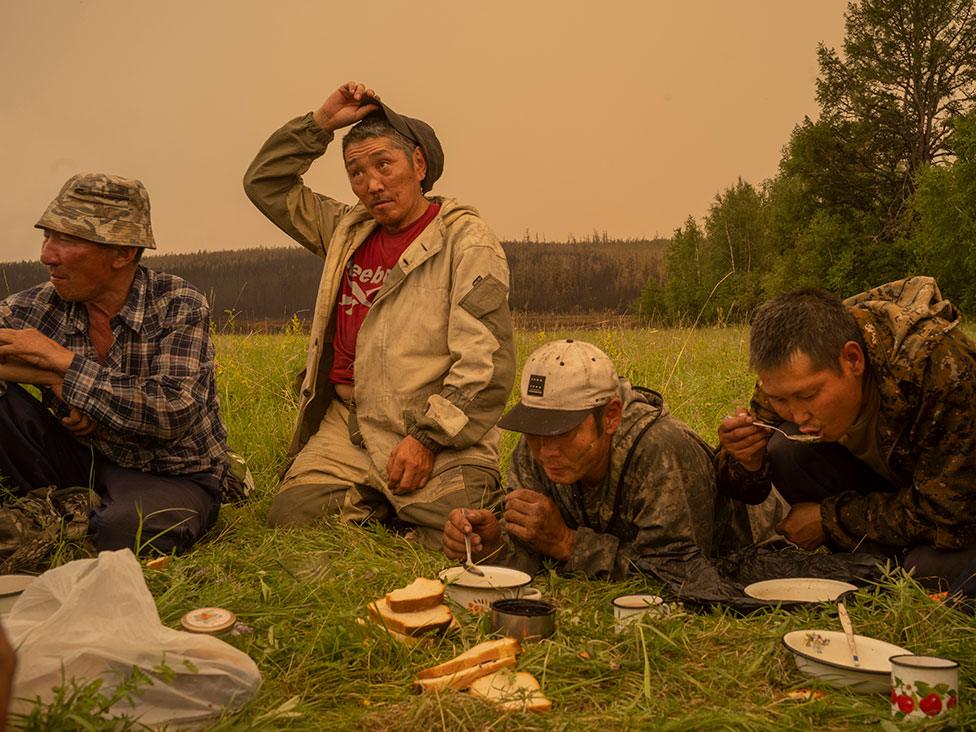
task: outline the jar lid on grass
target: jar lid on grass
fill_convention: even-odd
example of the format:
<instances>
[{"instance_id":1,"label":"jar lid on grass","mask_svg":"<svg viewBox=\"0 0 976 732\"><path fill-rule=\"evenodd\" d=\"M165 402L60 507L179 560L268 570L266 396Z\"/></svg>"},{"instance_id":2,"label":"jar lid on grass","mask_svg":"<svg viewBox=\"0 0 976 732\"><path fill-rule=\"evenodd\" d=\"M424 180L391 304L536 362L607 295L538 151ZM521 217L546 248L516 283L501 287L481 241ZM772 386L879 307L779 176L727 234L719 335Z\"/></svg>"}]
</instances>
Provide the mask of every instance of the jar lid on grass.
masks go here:
<instances>
[{"instance_id":1,"label":"jar lid on grass","mask_svg":"<svg viewBox=\"0 0 976 732\"><path fill-rule=\"evenodd\" d=\"M206 607L192 610L184 615L181 619L181 624L187 631L196 633L217 634L225 631L233 627L236 621L236 615L227 609L215 607Z\"/></svg>"}]
</instances>

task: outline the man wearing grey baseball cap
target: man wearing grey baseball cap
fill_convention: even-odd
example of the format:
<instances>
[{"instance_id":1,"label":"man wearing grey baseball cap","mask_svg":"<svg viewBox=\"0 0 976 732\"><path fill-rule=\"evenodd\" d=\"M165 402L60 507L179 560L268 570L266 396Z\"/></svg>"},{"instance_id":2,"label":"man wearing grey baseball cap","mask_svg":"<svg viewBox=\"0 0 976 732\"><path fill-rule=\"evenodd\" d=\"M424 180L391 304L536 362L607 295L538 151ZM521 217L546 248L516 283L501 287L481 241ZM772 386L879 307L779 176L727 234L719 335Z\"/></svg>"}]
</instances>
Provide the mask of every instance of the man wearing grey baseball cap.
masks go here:
<instances>
[{"instance_id":1,"label":"man wearing grey baseball cap","mask_svg":"<svg viewBox=\"0 0 976 732\"><path fill-rule=\"evenodd\" d=\"M486 505L500 501L497 424L515 377L514 343L508 301L509 270L501 244L474 208L429 192L444 170L444 152L432 127L424 121L396 113L368 87L353 80L333 91L318 109L285 124L266 141L245 174L244 187L251 201L279 228L324 261L312 325L290 462L268 515L270 525L282 527L306 526L329 514L351 521L375 520L409 526L413 536L432 548L439 547L441 529L451 507L471 504ZM357 204L351 206L307 188L301 177L326 150L337 132L349 126L342 140L342 162Z\"/></svg>"},{"instance_id":2,"label":"man wearing grey baseball cap","mask_svg":"<svg viewBox=\"0 0 976 732\"><path fill-rule=\"evenodd\" d=\"M201 292L177 276L152 271L139 263L144 249L154 249L148 192L140 181L102 173L82 173L71 177L35 224L43 233L40 259L49 273L48 281L0 301L0 480L17 498L0 509L0 572L36 566L45 551L44 536L56 543L64 522L83 539L90 528L95 549L154 549L164 553L185 551L215 522L224 483L232 480L227 459L226 431L219 414L207 301ZM55 517L49 532L21 533L42 518ZM42 399L37 401L21 384L39 387Z\"/></svg>"},{"instance_id":3,"label":"man wearing grey baseball cap","mask_svg":"<svg viewBox=\"0 0 976 732\"><path fill-rule=\"evenodd\" d=\"M502 522L491 510L475 507L452 511L441 538L446 555L457 558L465 557L464 534L470 534L475 558L535 571L545 556L559 561L563 569L593 578L621 579L634 572L650 573L677 590L689 577L715 572L708 558L722 546L752 541L745 509L717 496L712 451L689 427L670 415L661 395L619 377L609 357L594 345L574 339L545 343L530 355L523 369L520 402L500 420L501 427L522 433L511 460Z\"/></svg>"}]
</instances>

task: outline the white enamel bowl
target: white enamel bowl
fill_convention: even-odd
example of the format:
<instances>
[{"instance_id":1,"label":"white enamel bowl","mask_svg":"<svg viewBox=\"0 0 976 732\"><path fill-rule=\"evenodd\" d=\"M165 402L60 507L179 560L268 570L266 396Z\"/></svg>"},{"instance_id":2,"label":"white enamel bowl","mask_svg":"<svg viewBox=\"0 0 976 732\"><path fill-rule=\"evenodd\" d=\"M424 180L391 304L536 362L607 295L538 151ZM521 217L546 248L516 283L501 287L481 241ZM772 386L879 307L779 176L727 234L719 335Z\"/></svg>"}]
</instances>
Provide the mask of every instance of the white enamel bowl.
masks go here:
<instances>
[{"instance_id":1,"label":"white enamel bowl","mask_svg":"<svg viewBox=\"0 0 976 732\"><path fill-rule=\"evenodd\" d=\"M883 693L889 691L891 682L891 670L890 657L901 654L912 654L908 650L886 642L859 635L854 636L860 664L855 667L845 634L841 631L819 630L797 630L783 635L783 643L792 652L798 670L807 675L817 678L830 685L848 687L855 691L867 693Z\"/></svg>"},{"instance_id":2,"label":"white enamel bowl","mask_svg":"<svg viewBox=\"0 0 976 732\"><path fill-rule=\"evenodd\" d=\"M538 599L541 595L536 589L527 587L531 581L531 576L521 571L497 566L477 565L484 572L484 576L476 575L459 566L450 567L440 572L438 576L445 585L445 594L451 600L466 609L477 612L487 611L495 600L510 598L523 598Z\"/></svg>"}]
</instances>

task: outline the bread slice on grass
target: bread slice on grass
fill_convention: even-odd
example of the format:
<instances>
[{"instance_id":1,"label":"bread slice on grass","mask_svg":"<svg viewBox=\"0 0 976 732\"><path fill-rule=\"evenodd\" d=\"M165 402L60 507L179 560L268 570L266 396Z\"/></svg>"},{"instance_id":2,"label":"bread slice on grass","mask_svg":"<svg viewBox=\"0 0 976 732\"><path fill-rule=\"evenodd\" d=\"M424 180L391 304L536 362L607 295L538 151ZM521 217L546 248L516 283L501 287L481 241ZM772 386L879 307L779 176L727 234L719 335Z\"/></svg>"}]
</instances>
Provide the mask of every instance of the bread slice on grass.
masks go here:
<instances>
[{"instance_id":1,"label":"bread slice on grass","mask_svg":"<svg viewBox=\"0 0 976 732\"><path fill-rule=\"evenodd\" d=\"M445 590L443 583L438 580L418 577L415 581L405 587L394 590L386 595L387 602L391 610L398 613L415 612L433 607L442 604Z\"/></svg>"},{"instance_id":2,"label":"bread slice on grass","mask_svg":"<svg viewBox=\"0 0 976 732\"><path fill-rule=\"evenodd\" d=\"M532 674L522 671L516 672L511 669L504 669L477 679L470 686L469 693L483 698L507 711L521 711L543 712L551 710L553 702L544 696L539 683Z\"/></svg>"},{"instance_id":3,"label":"bread slice on grass","mask_svg":"<svg viewBox=\"0 0 976 732\"><path fill-rule=\"evenodd\" d=\"M415 689L421 692L440 691L451 689L458 690L466 689L474 682L482 677L493 673L503 668L514 668L516 661L514 655L488 661L464 668L459 669L454 672L426 679L418 678L413 681Z\"/></svg>"},{"instance_id":4,"label":"bread slice on grass","mask_svg":"<svg viewBox=\"0 0 976 732\"><path fill-rule=\"evenodd\" d=\"M432 641L432 636L410 636L399 633L373 621L367 621L362 618L356 618L357 625L364 626L369 622L369 624L378 628L399 642L411 647L416 647L424 645L429 645Z\"/></svg>"},{"instance_id":5,"label":"bread slice on grass","mask_svg":"<svg viewBox=\"0 0 976 732\"><path fill-rule=\"evenodd\" d=\"M381 598L367 605L368 612L372 620L392 631L410 636L415 636L442 630L446 628L451 624L453 617L448 607L442 604L415 612L398 613L392 610L385 598Z\"/></svg>"},{"instance_id":6,"label":"bread slice on grass","mask_svg":"<svg viewBox=\"0 0 976 732\"><path fill-rule=\"evenodd\" d=\"M519 640L509 637L486 641L476 645L448 661L421 671L417 675L419 679L429 679L454 673L472 666L497 659L516 656L522 650Z\"/></svg>"}]
</instances>

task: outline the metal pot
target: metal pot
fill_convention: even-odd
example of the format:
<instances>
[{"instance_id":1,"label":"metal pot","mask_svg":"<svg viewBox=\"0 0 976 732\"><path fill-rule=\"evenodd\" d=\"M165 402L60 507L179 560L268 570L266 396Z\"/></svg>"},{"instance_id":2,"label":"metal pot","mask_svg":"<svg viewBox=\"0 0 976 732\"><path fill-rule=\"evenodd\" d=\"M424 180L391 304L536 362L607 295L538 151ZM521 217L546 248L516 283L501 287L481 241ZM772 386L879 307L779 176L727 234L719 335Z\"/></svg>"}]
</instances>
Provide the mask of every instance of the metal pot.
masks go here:
<instances>
[{"instance_id":1,"label":"metal pot","mask_svg":"<svg viewBox=\"0 0 976 732\"><path fill-rule=\"evenodd\" d=\"M503 599L494 601L491 605L493 631L520 640L537 640L551 636L555 629L555 605L543 600L519 599Z\"/></svg>"}]
</instances>

